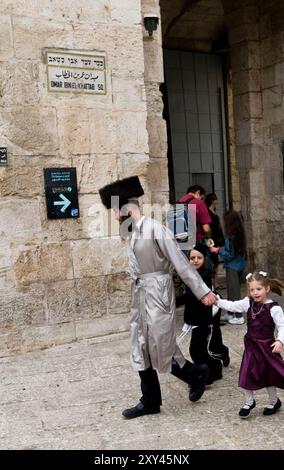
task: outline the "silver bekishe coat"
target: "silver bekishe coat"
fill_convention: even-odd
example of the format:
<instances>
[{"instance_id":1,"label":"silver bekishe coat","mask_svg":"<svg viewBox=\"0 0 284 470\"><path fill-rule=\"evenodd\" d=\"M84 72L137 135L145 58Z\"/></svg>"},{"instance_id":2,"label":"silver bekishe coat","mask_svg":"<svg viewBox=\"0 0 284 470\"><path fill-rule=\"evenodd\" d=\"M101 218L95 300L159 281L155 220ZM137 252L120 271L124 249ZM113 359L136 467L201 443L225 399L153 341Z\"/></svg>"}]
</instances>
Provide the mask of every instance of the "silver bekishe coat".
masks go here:
<instances>
[{"instance_id":1,"label":"silver bekishe coat","mask_svg":"<svg viewBox=\"0 0 284 470\"><path fill-rule=\"evenodd\" d=\"M129 273L133 280L132 287L132 300L130 324L131 346L131 362L135 370L146 370L150 365L159 372L170 372L173 357L181 367L185 364L185 359L176 342L175 319L175 292L172 274L173 267L185 283L199 299L210 291L197 272L179 249L172 233L163 225L152 219L144 218L140 230L136 229L133 233L128 246L129 267Z\"/></svg>"}]
</instances>

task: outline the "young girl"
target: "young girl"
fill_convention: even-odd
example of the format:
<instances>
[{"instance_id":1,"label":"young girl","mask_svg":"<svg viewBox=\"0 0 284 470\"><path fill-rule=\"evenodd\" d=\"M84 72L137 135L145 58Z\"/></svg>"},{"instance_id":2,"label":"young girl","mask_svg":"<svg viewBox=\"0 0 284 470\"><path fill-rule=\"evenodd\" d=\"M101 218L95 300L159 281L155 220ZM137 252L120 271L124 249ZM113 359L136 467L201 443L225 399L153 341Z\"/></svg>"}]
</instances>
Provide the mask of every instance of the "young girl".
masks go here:
<instances>
[{"instance_id":1,"label":"young girl","mask_svg":"<svg viewBox=\"0 0 284 470\"><path fill-rule=\"evenodd\" d=\"M228 366L230 361L228 348L223 345L221 331L219 323L220 315L218 312L215 318L212 312L212 307L203 305L193 294L188 287L186 291L184 316L184 320L186 324L191 326L192 333L189 351L192 359L195 364L207 364L209 370L209 374L207 384L211 384L214 380L222 379L222 361L225 366ZM199 273L205 283L212 289L212 277L213 273L211 269L206 268L206 258L209 253L207 246L201 242L197 242L194 248L190 251L188 256L191 264Z\"/></svg>"},{"instance_id":2,"label":"young girl","mask_svg":"<svg viewBox=\"0 0 284 470\"><path fill-rule=\"evenodd\" d=\"M269 278L265 272L261 271L246 275L249 296L241 300L234 302L222 299L217 300L218 306L232 312L247 313L247 332L244 338L244 342L245 348L242 360L239 376L239 386L243 389L245 396L245 402L239 413L240 418L246 418L255 406L254 391L261 389L266 387L268 394L268 404L264 409L263 414L267 416L275 413L281 406L281 402L276 393L276 387L284 389L284 361L280 354L284 341L284 315L281 306L267 297L270 291L281 295L284 284L277 279ZM278 333L277 339L274 338L274 331L276 325Z\"/></svg>"},{"instance_id":3,"label":"young girl","mask_svg":"<svg viewBox=\"0 0 284 470\"><path fill-rule=\"evenodd\" d=\"M229 300L239 300L241 296L240 290L241 280L246 263L246 241L244 227L240 215L235 210L230 210L224 213L225 235L225 246L217 248L214 247L210 248L211 253L217 253L224 261L224 266L226 270L226 275L227 295ZM241 313L237 312L236 315L230 315L226 318L230 324L235 324L239 325L244 323L244 318Z\"/></svg>"}]
</instances>

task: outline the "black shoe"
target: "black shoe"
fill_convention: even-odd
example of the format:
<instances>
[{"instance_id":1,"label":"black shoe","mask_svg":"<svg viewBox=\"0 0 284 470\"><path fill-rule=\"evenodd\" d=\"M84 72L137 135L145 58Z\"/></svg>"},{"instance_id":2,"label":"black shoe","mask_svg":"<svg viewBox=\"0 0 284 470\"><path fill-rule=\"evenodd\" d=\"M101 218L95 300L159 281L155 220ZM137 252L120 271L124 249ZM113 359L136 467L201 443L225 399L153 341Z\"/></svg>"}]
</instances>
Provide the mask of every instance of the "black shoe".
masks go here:
<instances>
[{"instance_id":1,"label":"black shoe","mask_svg":"<svg viewBox=\"0 0 284 470\"><path fill-rule=\"evenodd\" d=\"M138 417L143 415L159 413L160 411L160 406L152 407L146 406L141 402L139 402L136 406L128 409L125 409L122 413L122 414L126 419L130 419Z\"/></svg>"},{"instance_id":2,"label":"black shoe","mask_svg":"<svg viewBox=\"0 0 284 470\"><path fill-rule=\"evenodd\" d=\"M203 364L196 366L197 370L196 369L197 376L194 380L194 382L192 382L189 394L189 400L194 402L199 400L202 396L204 392L209 373L209 369L207 365L206 364Z\"/></svg>"},{"instance_id":3,"label":"black shoe","mask_svg":"<svg viewBox=\"0 0 284 470\"><path fill-rule=\"evenodd\" d=\"M271 415L275 413L279 410L282 405L282 404L280 400L281 399L277 399L277 401L273 408L264 408L263 413L263 415L267 416Z\"/></svg>"},{"instance_id":4,"label":"black shoe","mask_svg":"<svg viewBox=\"0 0 284 470\"><path fill-rule=\"evenodd\" d=\"M225 346L223 346L222 360L223 362L224 367L228 367L230 363L229 348Z\"/></svg>"},{"instance_id":5,"label":"black shoe","mask_svg":"<svg viewBox=\"0 0 284 470\"><path fill-rule=\"evenodd\" d=\"M256 405L256 403L254 399L252 406L251 404L249 407L250 408L244 408L242 407L239 412L239 416L242 418L245 418L249 416L250 412Z\"/></svg>"}]
</instances>

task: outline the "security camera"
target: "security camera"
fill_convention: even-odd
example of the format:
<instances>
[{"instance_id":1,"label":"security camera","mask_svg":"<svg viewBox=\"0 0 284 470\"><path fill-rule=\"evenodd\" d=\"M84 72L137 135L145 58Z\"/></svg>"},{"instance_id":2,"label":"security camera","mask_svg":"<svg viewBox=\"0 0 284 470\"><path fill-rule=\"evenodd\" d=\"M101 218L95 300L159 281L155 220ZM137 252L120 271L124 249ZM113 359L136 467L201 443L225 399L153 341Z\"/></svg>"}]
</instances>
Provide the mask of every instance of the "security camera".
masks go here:
<instances>
[{"instance_id":1,"label":"security camera","mask_svg":"<svg viewBox=\"0 0 284 470\"><path fill-rule=\"evenodd\" d=\"M159 23L159 19L158 15L151 13L149 14L144 14L144 25L149 34L149 36L151 36L153 35L153 31L157 30L157 28Z\"/></svg>"}]
</instances>

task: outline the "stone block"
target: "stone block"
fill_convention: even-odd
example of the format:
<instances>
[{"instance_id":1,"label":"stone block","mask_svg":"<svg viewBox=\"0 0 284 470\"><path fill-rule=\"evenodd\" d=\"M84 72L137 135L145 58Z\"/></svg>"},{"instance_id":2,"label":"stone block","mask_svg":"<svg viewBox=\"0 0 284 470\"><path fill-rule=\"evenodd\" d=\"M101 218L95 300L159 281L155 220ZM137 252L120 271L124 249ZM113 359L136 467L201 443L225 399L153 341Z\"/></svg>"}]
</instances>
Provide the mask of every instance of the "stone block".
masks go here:
<instances>
[{"instance_id":1,"label":"stone block","mask_svg":"<svg viewBox=\"0 0 284 470\"><path fill-rule=\"evenodd\" d=\"M250 188L250 192L252 203L254 214L253 216L254 220L257 218L257 213L262 219L266 208L266 200L265 195L266 191L265 184L265 173L263 168L250 169L249 176Z\"/></svg>"},{"instance_id":2,"label":"stone block","mask_svg":"<svg viewBox=\"0 0 284 470\"><path fill-rule=\"evenodd\" d=\"M41 227L39 215L39 205L37 200L16 198L4 198L0 199L1 236L2 240L6 240L13 244L13 246L17 246L17 244L21 244L32 243L41 237Z\"/></svg>"},{"instance_id":3,"label":"stone block","mask_svg":"<svg viewBox=\"0 0 284 470\"><path fill-rule=\"evenodd\" d=\"M257 92L247 93L234 97L234 111L237 116L239 120L248 120L252 118L261 118L263 114L262 105L262 98L261 93Z\"/></svg>"},{"instance_id":4,"label":"stone block","mask_svg":"<svg viewBox=\"0 0 284 470\"><path fill-rule=\"evenodd\" d=\"M148 170L148 180L151 188L152 188L156 191L168 191L168 162L166 158L151 158Z\"/></svg>"},{"instance_id":5,"label":"stone block","mask_svg":"<svg viewBox=\"0 0 284 470\"><path fill-rule=\"evenodd\" d=\"M10 289L4 293L1 291L0 312L0 328L15 327L22 329L29 325L34 325L43 324L46 322L45 303L45 289L43 284L35 284L21 292L14 289Z\"/></svg>"},{"instance_id":6,"label":"stone block","mask_svg":"<svg viewBox=\"0 0 284 470\"><path fill-rule=\"evenodd\" d=\"M39 75L39 65L34 62L17 61L17 62L11 60L1 64L0 73L0 105L5 106L18 106L20 102L21 106L30 105L35 105L39 103L39 90L40 86Z\"/></svg>"},{"instance_id":7,"label":"stone block","mask_svg":"<svg viewBox=\"0 0 284 470\"><path fill-rule=\"evenodd\" d=\"M73 158L73 163L77 169L77 178L80 194L89 194L97 192L103 186L117 179L117 165L118 155L110 153L104 154L96 152L89 155L77 156ZM92 145L95 147L95 137L93 136L90 138L94 140ZM97 133L92 131L91 134L95 134L99 140ZM104 141L100 144L104 147Z\"/></svg>"},{"instance_id":8,"label":"stone block","mask_svg":"<svg viewBox=\"0 0 284 470\"><path fill-rule=\"evenodd\" d=\"M262 69L261 78L261 86L262 90L266 89L267 88L272 88L273 86L281 84L281 81L283 81L282 77L278 74L279 69L277 69L278 65L277 66L271 65L273 66L266 67ZM280 79L280 83L278 83L279 78Z\"/></svg>"},{"instance_id":9,"label":"stone block","mask_svg":"<svg viewBox=\"0 0 284 470\"><path fill-rule=\"evenodd\" d=\"M43 168L56 167L60 167L64 166L69 167L71 166L71 159L60 157L47 157L43 158L36 156L14 155L9 152L9 165L0 168L0 196L18 196L21 198L30 198L44 195L44 185Z\"/></svg>"},{"instance_id":10,"label":"stone block","mask_svg":"<svg viewBox=\"0 0 284 470\"><path fill-rule=\"evenodd\" d=\"M10 239L2 239L0 242L0 283L1 289L8 289L13 288L15 283L14 276L12 259L11 254Z\"/></svg>"},{"instance_id":11,"label":"stone block","mask_svg":"<svg viewBox=\"0 0 284 470\"><path fill-rule=\"evenodd\" d=\"M122 154L118 160L117 165L118 174L122 177L126 177L134 175L139 175L146 174L148 169L149 161L149 156L146 154L130 154Z\"/></svg>"},{"instance_id":12,"label":"stone block","mask_svg":"<svg viewBox=\"0 0 284 470\"><path fill-rule=\"evenodd\" d=\"M283 62L283 52L280 46L281 42L281 33L276 34L274 31L273 34L267 38L261 41L260 46L260 55L261 63L262 67L268 67L275 64Z\"/></svg>"},{"instance_id":13,"label":"stone block","mask_svg":"<svg viewBox=\"0 0 284 470\"><path fill-rule=\"evenodd\" d=\"M57 154L59 147L55 110L48 108L39 108L27 106L16 108L6 108L5 113L1 113L0 120L0 131L3 137L9 144L11 150L14 155L52 155Z\"/></svg>"},{"instance_id":14,"label":"stone block","mask_svg":"<svg viewBox=\"0 0 284 470\"><path fill-rule=\"evenodd\" d=\"M113 108L115 110L142 111L146 111L146 98L145 87L143 78L131 79L124 77L119 77L113 76L112 81Z\"/></svg>"},{"instance_id":15,"label":"stone block","mask_svg":"<svg viewBox=\"0 0 284 470\"><path fill-rule=\"evenodd\" d=\"M43 177L42 168L35 166L35 160L31 161L31 157L14 157L13 155L9 155L9 165L0 169L0 196L12 197L13 196L27 198L38 196L42 191L43 182L42 181Z\"/></svg>"},{"instance_id":16,"label":"stone block","mask_svg":"<svg viewBox=\"0 0 284 470\"><path fill-rule=\"evenodd\" d=\"M232 71L233 75L236 72L249 69L259 69L260 65L260 50L258 41L251 41L249 42L243 42L237 45L231 46L231 57Z\"/></svg>"},{"instance_id":17,"label":"stone block","mask_svg":"<svg viewBox=\"0 0 284 470\"><path fill-rule=\"evenodd\" d=\"M125 153L149 153L148 142L148 134L146 128L146 121L147 115L145 111L143 112L123 112L117 113L116 118L116 128L117 138L118 152Z\"/></svg>"},{"instance_id":18,"label":"stone block","mask_svg":"<svg viewBox=\"0 0 284 470\"><path fill-rule=\"evenodd\" d=\"M259 38L259 30L258 23L254 23L256 24L243 24L239 25L234 28L229 30L230 45L232 46L236 44L240 43L244 41L257 41Z\"/></svg>"},{"instance_id":19,"label":"stone block","mask_svg":"<svg viewBox=\"0 0 284 470\"><path fill-rule=\"evenodd\" d=\"M58 108L57 113L58 133L60 145L60 155L75 155L90 154L90 129L88 113L78 113L78 110L73 108Z\"/></svg>"},{"instance_id":20,"label":"stone block","mask_svg":"<svg viewBox=\"0 0 284 470\"><path fill-rule=\"evenodd\" d=\"M82 0L78 3L76 2L72 3L72 8L69 0L56 0L55 4L46 0L40 9L40 15L54 21L72 23L88 23L93 25L97 23L106 23L110 21L110 16L111 12L109 0L98 0L91 2L88 0Z\"/></svg>"},{"instance_id":21,"label":"stone block","mask_svg":"<svg viewBox=\"0 0 284 470\"><path fill-rule=\"evenodd\" d=\"M241 121L237 120L237 115L235 115L236 131L236 145L245 145L250 144L263 145L263 125L262 120L258 119L252 119L248 121Z\"/></svg>"},{"instance_id":22,"label":"stone block","mask_svg":"<svg viewBox=\"0 0 284 470\"><path fill-rule=\"evenodd\" d=\"M12 25L11 18L9 15L5 15L1 14L2 12L0 11L0 60L1 62L7 60L8 60L14 56L13 42ZM1 82L0 83L0 90L2 89ZM2 63L1 66L2 68Z\"/></svg>"},{"instance_id":23,"label":"stone block","mask_svg":"<svg viewBox=\"0 0 284 470\"><path fill-rule=\"evenodd\" d=\"M265 155L263 146L258 145L254 144L248 145L240 145L236 147L236 160L238 164L238 168L240 168L243 170L247 170L251 168L257 168L262 167L265 163Z\"/></svg>"},{"instance_id":24,"label":"stone block","mask_svg":"<svg viewBox=\"0 0 284 470\"><path fill-rule=\"evenodd\" d=\"M160 84L155 82L149 82L149 81L145 83L146 90L147 104L148 119L150 117L157 119L157 116L162 116L164 111L164 105L163 101L162 94L159 88Z\"/></svg>"},{"instance_id":25,"label":"stone block","mask_svg":"<svg viewBox=\"0 0 284 470\"><path fill-rule=\"evenodd\" d=\"M89 110L90 128L90 137L91 153L95 154L99 154L104 153L110 154L118 152L118 140L116 130L117 120L120 114L106 111L102 111L98 114L96 110Z\"/></svg>"},{"instance_id":26,"label":"stone block","mask_svg":"<svg viewBox=\"0 0 284 470\"><path fill-rule=\"evenodd\" d=\"M279 33L283 32L284 16L284 11L283 4L282 0L277 2L273 2L269 12L270 13L271 27L272 31L275 33Z\"/></svg>"},{"instance_id":27,"label":"stone block","mask_svg":"<svg viewBox=\"0 0 284 470\"><path fill-rule=\"evenodd\" d=\"M13 250L13 259L15 272L16 284L18 287L22 287L34 282L51 282L73 278L73 274L70 247L70 243L67 242L63 243L56 243L32 245L30 243L28 246L22 245Z\"/></svg>"},{"instance_id":28,"label":"stone block","mask_svg":"<svg viewBox=\"0 0 284 470\"><path fill-rule=\"evenodd\" d=\"M281 86L278 85L268 89L263 90L262 96L263 98L263 107L264 109L275 108L283 106L283 95L282 91Z\"/></svg>"},{"instance_id":29,"label":"stone block","mask_svg":"<svg viewBox=\"0 0 284 470\"><path fill-rule=\"evenodd\" d=\"M260 39L265 39L271 35L272 33L271 26L271 22L269 13L265 13L267 14L261 15L259 22L259 31Z\"/></svg>"},{"instance_id":30,"label":"stone block","mask_svg":"<svg viewBox=\"0 0 284 470\"><path fill-rule=\"evenodd\" d=\"M143 78L144 68L144 62L143 47L141 29L141 25L130 25L126 26L115 22L111 26L97 23L96 27L84 24L74 24L73 29L73 39L77 49L83 49L90 50L90 45L99 44L101 50L107 53L107 67L111 67L111 72L112 76L127 78Z\"/></svg>"},{"instance_id":31,"label":"stone block","mask_svg":"<svg viewBox=\"0 0 284 470\"><path fill-rule=\"evenodd\" d=\"M15 56L20 60L28 59L29 60L34 59L41 60L41 49L47 47L55 47L60 48L64 47L70 49L74 47L73 38L73 30L72 25L65 22L48 21L41 17L36 18L36 17L19 16L15 15L13 18L13 24L14 42Z\"/></svg>"},{"instance_id":32,"label":"stone block","mask_svg":"<svg viewBox=\"0 0 284 470\"><path fill-rule=\"evenodd\" d=\"M40 8L40 2L42 7L43 2L38 0L2 0L0 6L0 14L17 15L23 16L33 14L36 18L39 14Z\"/></svg>"},{"instance_id":33,"label":"stone block","mask_svg":"<svg viewBox=\"0 0 284 470\"><path fill-rule=\"evenodd\" d=\"M279 112L281 113L281 118L279 115L279 123L270 125L270 129L271 137L274 142L279 142L283 141L284 131L284 127L283 112L284 111L279 108ZM273 115L274 117L275 112L274 110L271 110L271 115Z\"/></svg>"},{"instance_id":34,"label":"stone block","mask_svg":"<svg viewBox=\"0 0 284 470\"><path fill-rule=\"evenodd\" d=\"M127 25L132 24L141 24L141 13L138 2L133 2L133 0L120 0L118 3L117 0L110 0L110 8L111 20Z\"/></svg>"},{"instance_id":35,"label":"stone block","mask_svg":"<svg viewBox=\"0 0 284 470\"><path fill-rule=\"evenodd\" d=\"M280 159L278 159L278 168L273 168L269 167L265 180L266 191L267 197L269 194L269 202L272 195L275 202L269 207L269 216L269 220L278 220L281 225L283 218L283 210L281 210L282 199L280 198L279 194L281 194L283 185L283 180L281 164ZM270 215L273 212L273 216ZM271 210L273 206L273 211Z\"/></svg>"},{"instance_id":36,"label":"stone block","mask_svg":"<svg viewBox=\"0 0 284 470\"><path fill-rule=\"evenodd\" d=\"M126 249L126 243L121 242L120 238L116 238L100 238L89 240L80 240L71 242L74 273L74 277L77 279L124 272L127 268Z\"/></svg>"},{"instance_id":37,"label":"stone block","mask_svg":"<svg viewBox=\"0 0 284 470\"><path fill-rule=\"evenodd\" d=\"M76 332L76 338L78 339L96 337L125 332L129 330L129 314L121 314L119 315L110 315L105 318L97 318L93 320L85 320L79 322L75 324Z\"/></svg>"},{"instance_id":38,"label":"stone block","mask_svg":"<svg viewBox=\"0 0 284 470\"><path fill-rule=\"evenodd\" d=\"M125 273L118 273L120 274L111 275L107 277L107 293L106 295L108 307L108 314L120 314L124 312L127 313L130 311L131 303L131 278Z\"/></svg>"},{"instance_id":39,"label":"stone block","mask_svg":"<svg viewBox=\"0 0 284 470\"><path fill-rule=\"evenodd\" d=\"M253 69L248 70L243 70L239 72L235 72L232 76L232 84L234 96L237 95L252 92L260 92L261 86L261 76L259 70Z\"/></svg>"},{"instance_id":40,"label":"stone block","mask_svg":"<svg viewBox=\"0 0 284 470\"><path fill-rule=\"evenodd\" d=\"M226 11L225 19L227 27L228 27L229 31L239 26L245 25L249 25L258 23L259 19L259 11L258 6L254 5L248 5L243 8L238 4L240 7L237 11L235 7L234 9Z\"/></svg>"},{"instance_id":41,"label":"stone block","mask_svg":"<svg viewBox=\"0 0 284 470\"><path fill-rule=\"evenodd\" d=\"M74 323L70 322L71 323L66 323L25 328L22 332L21 352L33 351L32 350L49 348L58 345L75 341L76 338L75 333L75 328Z\"/></svg>"},{"instance_id":42,"label":"stone block","mask_svg":"<svg viewBox=\"0 0 284 470\"><path fill-rule=\"evenodd\" d=\"M162 119L161 115L155 115L149 114L147 121L147 129L149 136L149 151L151 157L160 157L167 158L168 143L167 142L167 134L166 121Z\"/></svg>"},{"instance_id":43,"label":"stone block","mask_svg":"<svg viewBox=\"0 0 284 470\"><path fill-rule=\"evenodd\" d=\"M273 72L273 77L269 83L271 87L276 86L274 85L279 85L283 86L284 84L284 64L283 62L279 64L276 64L272 69L274 73Z\"/></svg>"},{"instance_id":44,"label":"stone block","mask_svg":"<svg viewBox=\"0 0 284 470\"><path fill-rule=\"evenodd\" d=\"M74 281L65 281L49 284L46 289L48 316L48 323L51 324L85 320L101 316L107 312L107 285L103 276L98 276L94 277L84 278Z\"/></svg>"},{"instance_id":45,"label":"stone block","mask_svg":"<svg viewBox=\"0 0 284 470\"><path fill-rule=\"evenodd\" d=\"M149 37L147 32L145 32L144 40L143 42L144 46L145 64L145 82L149 81L151 82L164 83L163 55L162 42L161 35L161 31L159 27L153 39Z\"/></svg>"},{"instance_id":46,"label":"stone block","mask_svg":"<svg viewBox=\"0 0 284 470\"><path fill-rule=\"evenodd\" d=\"M91 144L91 153L122 153L126 152L133 153L148 153L148 135L146 129L146 112L130 112L124 111L108 113L109 112L102 112L98 115L96 111L90 110Z\"/></svg>"}]
</instances>

